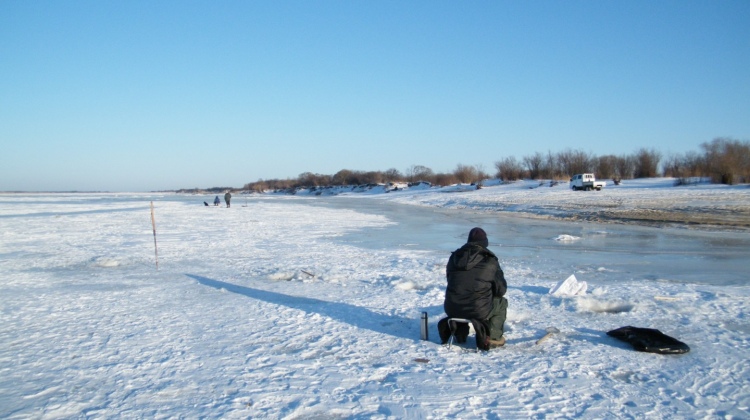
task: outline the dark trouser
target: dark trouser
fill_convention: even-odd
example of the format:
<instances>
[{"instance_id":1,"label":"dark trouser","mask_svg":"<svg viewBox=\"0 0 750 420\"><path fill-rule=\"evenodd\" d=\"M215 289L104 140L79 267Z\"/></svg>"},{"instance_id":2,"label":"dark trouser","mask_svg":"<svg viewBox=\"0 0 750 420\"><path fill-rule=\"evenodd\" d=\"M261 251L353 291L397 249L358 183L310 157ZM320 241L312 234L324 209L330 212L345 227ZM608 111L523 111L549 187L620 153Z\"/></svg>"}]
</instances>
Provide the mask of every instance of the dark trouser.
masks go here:
<instances>
[{"instance_id":1,"label":"dark trouser","mask_svg":"<svg viewBox=\"0 0 750 420\"><path fill-rule=\"evenodd\" d=\"M494 298L491 311L488 319L490 326L490 339L494 340L498 340L503 336L504 330L504 323L506 319L508 301L503 296L498 298Z\"/></svg>"}]
</instances>

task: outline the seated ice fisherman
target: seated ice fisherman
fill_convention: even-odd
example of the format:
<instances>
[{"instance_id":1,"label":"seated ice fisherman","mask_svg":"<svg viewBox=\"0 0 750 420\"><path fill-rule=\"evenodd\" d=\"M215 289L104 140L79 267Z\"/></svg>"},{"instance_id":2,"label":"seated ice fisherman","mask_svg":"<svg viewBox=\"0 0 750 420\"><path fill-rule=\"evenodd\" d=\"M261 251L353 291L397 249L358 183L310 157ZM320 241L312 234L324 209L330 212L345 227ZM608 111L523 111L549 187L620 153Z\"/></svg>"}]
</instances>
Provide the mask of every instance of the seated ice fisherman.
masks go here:
<instances>
[{"instance_id":1,"label":"seated ice fisherman","mask_svg":"<svg viewBox=\"0 0 750 420\"><path fill-rule=\"evenodd\" d=\"M214 200L214 206L219 206L220 204L220 200L218 196L219 195L217 195Z\"/></svg>"},{"instance_id":2,"label":"seated ice fisherman","mask_svg":"<svg viewBox=\"0 0 750 420\"><path fill-rule=\"evenodd\" d=\"M452 253L446 266L447 282L444 305L445 313L451 318L462 318L474 321L477 339L477 347L486 350L502 346L506 343L503 335L508 303L504 296L507 290L507 283L497 257L488 247L488 241L486 233L483 229L476 227L470 231L467 243ZM469 328L464 324L460 324L466 331L460 331L456 334L458 342L464 342Z\"/></svg>"}]
</instances>

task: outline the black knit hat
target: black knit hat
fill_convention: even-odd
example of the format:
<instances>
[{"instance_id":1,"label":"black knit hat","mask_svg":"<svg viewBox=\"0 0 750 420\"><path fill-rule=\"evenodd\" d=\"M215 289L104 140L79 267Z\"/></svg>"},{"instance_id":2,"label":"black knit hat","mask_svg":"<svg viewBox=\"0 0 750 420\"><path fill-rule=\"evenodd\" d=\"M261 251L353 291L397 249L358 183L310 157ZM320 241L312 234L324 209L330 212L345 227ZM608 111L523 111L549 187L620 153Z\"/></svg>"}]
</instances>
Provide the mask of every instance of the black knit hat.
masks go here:
<instances>
[{"instance_id":1,"label":"black knit hat","mask_svg":"<svg viewBox=\"0 0 750 420\"><path fill-rule=\"evenodd\" d=\"M475 242L481 245L486 248L488 245L488 241L486 233L484 230L478 227L475 227L470 231L467 242Z\"/></svg>"}]
</instances>

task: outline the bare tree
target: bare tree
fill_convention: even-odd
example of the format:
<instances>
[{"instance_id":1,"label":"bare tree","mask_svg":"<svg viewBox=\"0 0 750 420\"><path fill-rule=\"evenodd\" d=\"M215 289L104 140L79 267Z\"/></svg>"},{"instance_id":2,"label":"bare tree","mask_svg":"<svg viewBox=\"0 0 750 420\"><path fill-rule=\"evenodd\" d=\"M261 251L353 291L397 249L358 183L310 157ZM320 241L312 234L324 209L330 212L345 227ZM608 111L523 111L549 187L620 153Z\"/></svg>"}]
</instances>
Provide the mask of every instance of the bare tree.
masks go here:
<instances>
[{"instance_id":1,"label":"bare tree","mask_svg":"<svg viewBox=\"0 0 750 420\"><path fill-rule=\"evenodd\" d=\"M350 183L352 176L353 171L346 169L342 169L332 176L332 181L333 185L340 185L338 186L347 185L351 185Z\"/></svg>"},{"instance_id":2,"label":"bare tree","mask_svg":"<svg viewBox=\"0 0 750 420\"><path fill-rule=\"evenodd\" d=\"M298 183L298 186L302 187L306 187L317 186L317 179L316 175L310 172L306 172L299 174L297 179Z\"/></svg>"},{"instance_id":3,"label":"bare tree","mask_svg":"<svg viewBox=\"0 0 750 420\"><path fill-rule=\"evenodd\" d=\"M526 156L522 159L526 168L531 179L539 179L541 173L542 165L544 161L544 158L540 152L536 152L535 154Z\"/></svg>"},{"instance_id":4,"label":"bare tree","mask_svg":"<svg viewBox=\"0 0 750 420\"><path fill-rule=\"evenodd\" d=\"M307 187L305 188L321 186L330 185L331 181L331 177L328 175L315 174L310 172L304 172L298 176L296 186L301 187Z\"/></svg>"},{"instance_id":5,"label":"bare tree","mask_svg":"<svg viewBox=\"0 0 750 420\"><path fill-rule=\"evenodd\" d=\"M459 181L454 174L439 173L432 176L430 180L434 185L444 186L451 185L458 183Z\"/></svg>"},{"instance_id":6,"label":"bare tree","mask_svg":"<svg viewBox=\"0 0 750 420\"><path fill-rule=\"evenodd\" d=\"M508 156L494 163L497 171L495 176L503 181L522 180L524 171L522 164L513 156Z\"/></svg>"},{"instance_id":7,"label":"bare tree","mask_svg":"<svg viewBox=\"0 0 750 420\"><path fill-rule=\"evenodd\" d=\"M669 177L682 178L686 177L686 169L684 165L685 161L684 156L680 154L673 153L665 157L662 162L662 175L665 177Z\"/></svg>"},{"instance_id":8,"label":"bare tree","mask_svg":"<svg viewBox=\"0 0 750 420\"><path fill-rule=\"evenodd\" d=\"M384 179L385 177L386 182L395 182L400 181L404 179L404 176L398 170L394 168L389 168L391 169L386 170L384 174Z\"/></svg>"},{"instance_id":9,"label":"bare tree","mask_svg":"<svg viewBox=\"0 0 750 420\"><path fill-rule=\"evenodd\" d=\"M258 181L251 185L246 185L244 189L246 190L255 192L260 193L264 192L268 187L268 185L263 179L259 179Z\"/></svg>"},{"instance_id":10,"label":"bare tree","mask_svg":"<svg viewBox=\"0 0 750 420\"><path fill-rule=\"evenodd\" d=\"M545 159L542 164L540 171L540 178L549 179L555 179L560 172L559 167L557 156L548 151L547 155Z\"/></svg>"},{"instance_id":11,"label":"bare tree","mask_svg":"<svg viewBox=\"0 0 750 420\"><path fill-rule=\"evenodd\" d=\"M408 168L406 172L408 181L411 182L416 182L421 180L428 181L433 178L434 174L432 170L426 166L420 165L413 165Z\"/></svg>"},{"instance_id":12,"label":"bare tree","mask_svg":"<svg viewBox=\"0 0 750 420\"><path fill-rule=\"evenodd\" d=\"M740 182L745 183L750 183L750 142L745 141L738 152L738 173L740 177Z\"/></svg>"},{"instance_id":13,"label":"bare tree","mask_svg":"<svg viewBox=\"0 0 750 420\"><path fill-rule=\"evenodd\" d=\"M567 149L567 150L553 154L549 151L542 173L543 177L554 179L565 179L569 178L573 175L581 173L592 172L593 163L596 159L582 150L573 150Z\"/></svg>"},{"instance_id":14,"label":"bare tree","mask_svg":"<svg viewBox=\"0 0 750 420\"><path fill-rule=\"evenodd\" d=\"M713 182L725 184L733 184L739 182L746 182L750 181L750 142L741 142L738 140L726 138L717 138L709 143L704 143L700 146L704 149L705 157L706 169Z\"/></svg>"},{"instance_id":15,"label":"bare tree","mask_svg":"<svg viewBox=\"0 0 750 420\"><path fill-rule=\"evenodd\" d=\"M458 164L456 168L453 172L453 174L457 180L461 183L473 183L478 181L478 172L475 167L468 165Z\"/></svg>"},{"instance_id":16,"label":"bare tree","mask_svg":"<svg viewBox=\"0 0 750 420\"><path fill-rule=\"evenodd\" d=\"M697 177L701 177L705 175L705 158L695 152L687 152L684 154L673 154L667 157L662 163L663 169L663 176L678 178L680 184L690 184L690 178Z\"/></svg>"},{"instance_id":17,"label":"bare tree","mask_svg":"<svg viewBox=\"0 0 750 420\"><path fill-rule=\"evenodd\" d=\"M706 161L705 157L694 151L687 151L684 156L684 161L683 165L685 168L687 176L696 177L701 177L706 176L707 172L706 167Z\"/></svg>"},{"instance_id":18,"label":"bare tree","mask_svg":"<svg viewBox=\"0 0 750 420\"><path fill-rule=\"evenodd\" d=\"M383 184L385 179L383 173L380 171L368 171L362 173L362 184Z\"/></svg>"},{"instance_id":19,"label":"bare tree","mask_svg":"<svg viewBox=\"0 0 750 420\"><path fill-rule=\"evenodd\" d=\"M635 165L633 157L626 155L616 157L615 168L615 177L618 179L632 179L635 169Z\"/></svg>"},{"instance_id":20,"label":"bare tree","mask_svg":"<svg viewBox=\"0 0 750 420\"><path fill-rule=\"evenodd\" d=\"M650 178L658 176L658 168L661 157L662 154L653 149L649 149L642 148L634 154L635 167L634 178Z\"/></svg>"},{"instance_id":21,"label":"bare tree","mask_svg":"<svg viewBox=\"0 0 750 420\"><path fill-rule=\"evenodd\" d=\"M563 173L564 173L569 177L580 172L575 171L573 163L573 152L569 149L558 153L557 159Z\"/></svg>"},{"instance_id":22,"label":"bare tree","mask_svg":"<svg viewBox=\"0 0 750 420\"><path fill-rule=\"evenodd\" d=\"M617 157L613 155L605 155L607 156L602 156L596 159L596 171L595 171L597 178L604 179L611 178L615 178L616 176Z\"/></svg>"},{"instance_id":23,"label":"bare tree","mask_svg":"<svg viewBox=\"0 0 750 420\"><path fill-rule=\"evenodd\" d=\"M573 175L581 173L585 173L594 172L594 163L597 159L590 154L582 150L570 151L569 158L570 167L566 170L567 175ZM599 177L606 178L599 174L596 175Z\"/></svg>"}]
</instances>

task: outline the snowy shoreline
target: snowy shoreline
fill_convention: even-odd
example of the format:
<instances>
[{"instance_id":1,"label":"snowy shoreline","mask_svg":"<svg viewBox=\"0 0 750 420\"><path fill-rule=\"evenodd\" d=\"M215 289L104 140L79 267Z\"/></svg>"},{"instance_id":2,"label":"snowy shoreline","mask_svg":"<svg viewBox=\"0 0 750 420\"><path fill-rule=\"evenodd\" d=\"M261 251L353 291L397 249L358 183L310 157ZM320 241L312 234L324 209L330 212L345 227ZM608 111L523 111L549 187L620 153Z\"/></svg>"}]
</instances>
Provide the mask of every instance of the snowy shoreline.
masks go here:
<instances>
[{"instance_id":1,"label":"snowy shoreline","mask_svg":"<svg viewBox=\"0 0 750 420\"><path fill-rule=\"evenodd\" d=\"M521 216L562 220L633 224L656 227L668 226L712 230L750 230L750 185L725 186L705 183L675 187L675 178L655 178L623 181L619 186L609 182L603 191L577 192L570 190L568 182L532 181L521 181L504 184L496 180L486 182L482 190L470 185L435 188L420 188L386 192L382 186L351 192L352 187L327 190L328 194L350 197L358 196L390 200L404 204L468 210L483 212L511 213ZM298 193L312 197L321 190Z\"/></svg>"}]
</instances>

